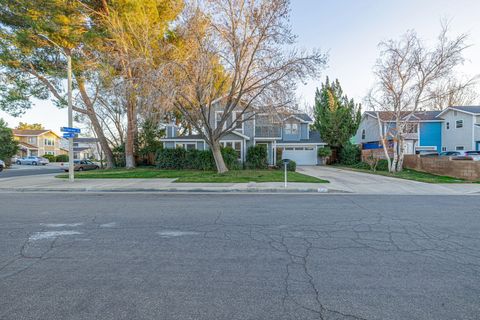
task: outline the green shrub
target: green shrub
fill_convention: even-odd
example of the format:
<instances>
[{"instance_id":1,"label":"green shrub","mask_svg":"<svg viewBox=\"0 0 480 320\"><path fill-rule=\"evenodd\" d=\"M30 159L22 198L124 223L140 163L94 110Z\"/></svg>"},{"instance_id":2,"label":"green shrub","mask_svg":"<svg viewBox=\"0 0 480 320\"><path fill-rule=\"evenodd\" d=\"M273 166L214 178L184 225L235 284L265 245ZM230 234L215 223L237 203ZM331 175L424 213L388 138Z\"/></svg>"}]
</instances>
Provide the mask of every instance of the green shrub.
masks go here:
<instances>
[{"instance_id":1,"label":"green shrub","mask_svg":"<svg viewBox=\"0 0 480 320\"><path fill-rule=\"evenodd\" d=\"M68 162L69 160L69 159L68 155L64 154L60 155L57 155L55 158L55 162Z\"/></svg>"},{"instance_id":2,"label":"green shrub","mask_svg":"<svg viewBox=\"0 0 480 320\"><path fill-rule=\"evenodd\" d=\"M380 161L379 159L376 169L378 171L389 171L388 165L388 161L385 159L381 159Z\"/></svg>"},{"instance_id":3,"label":"green shrub","mask_svg":"<svg viewBox=\"0 0 480 320\"><path fill-rule=\"evenodd\" d=\"M157 167L163 169L183 169L187 168L186 164L187 152L184 148L166 148L158 152L157 163Z\"/></svg>"},{"instance_id":4,"label":"green shrub","mask_svg":"<svg viewBox=\"0 0 480 320\"><path fill-rule=\"evenodd\" d=\"M361 151L359 147L350 143L348 143L343 146L340 152L339 159L341 164L346 165L353 165L359 163L361 160Z\"/></svg>"},{"instance_id":5,"label":"green shrub","mask_svg":"<svg viewBox=\"0 0 480 320\"><path fill-rule=\"evenodd\" d=\"M295 172L296 170L296 162L292 160L291 159L287 165L287 171L290 171ZM283 160L279 159L276 163L276 167L281 170L284 170L284 164Z\"/></svg>"},{"instance_id":6,"label":"green shrub","mask_svg":"<svg viewBox=\"0 0 480 320\"><path fill-rule=\"evenodd\" d=\"M263 145L256 145L248 148L246 158L246 167L250 169L264 169L268 167L268 155L267 148Z\"/></svg>"},{"instance_id":7,"label":"green shrub","mask_svg":"<svg viewBox=\"0 0 480 320\"><path fill-rule=\"evenodd\" d=\"M49 160L51 162L55 162L56 157L54 155L48 154L44 154L42 157Z\"/></svg>"},{"instance_id":8,"label":"green shrub","mask_svg":"<svg viewBox=\"0 0 480 320\"><path fill-rule=\"evenodd\" d=\"M369 164L365 162L359 162L357 163L352 165L352 169L353 168L365 170L371 170L371 168L370 164Z\"/></svg>"},{"instance_id":9,"label":"green shrub","mask_svg":"<svg viewBox=\"0 0 480 320\"><path fill-rule=\"evenodd\" d=\"M156 167L162 169L174 169L179 170L183 169L200 170L215 170L216 166L212 152L209 150L186 150L182 148L171 149L166 148L158 151L157 154ZM228 169L239 169L238 155L235 150L230 147L222 148L222 154L226 165Z\"/></svg>"},{"instance_id":10,"label":"green shrub","mask_svg":"<svg viewBox=\"0 0 480 320\"><path fill-rule=\"evenodd\" d=\"M322 158L326 157L330 157L332 154L332 150L328 147L318 148L317 153L318 157L322 157Z\"/></svg>"}]
</instances>

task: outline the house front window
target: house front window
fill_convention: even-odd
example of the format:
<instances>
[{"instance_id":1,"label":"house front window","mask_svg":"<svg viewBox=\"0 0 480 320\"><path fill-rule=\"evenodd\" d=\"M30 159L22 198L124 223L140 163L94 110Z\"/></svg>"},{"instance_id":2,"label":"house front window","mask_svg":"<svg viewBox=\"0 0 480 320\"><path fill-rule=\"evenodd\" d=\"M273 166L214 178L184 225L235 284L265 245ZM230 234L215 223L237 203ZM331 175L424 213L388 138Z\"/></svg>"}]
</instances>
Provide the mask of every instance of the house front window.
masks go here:
<instances>
[{"instance_id":1,"label":"house front window","mask_svg":"<svg viewBox=\"0 0 480 320\"><path fill-rule=\"evenodd\" d=\"M448 122L446 122L446 129L449 130L450 128L450 123Z\"/></svg>"},{"instance_id":2,"label":"house front window","mask_svg":"<svg viewBox=\"0 0 480 320\"><path fill-rule=\"evenodd\" d=\"M54 146L54 140L52 139L44 139L44 145L47 146Z\"/></svg>"},{"instance_id":3,"label":"house front window","mask_svg":"<svg viewBox=\"0 0 480 320\"><path fill-rule=\"evenodd\" d=\"M236 131L243 132L243 116L242 112L237 111L232 113L232 122L234 122L234 128Z\"/></svg>"},{"instance_id":4,"label":"house front window","mask_svg":"<svg viewBox=\"0 0 480 320\"><path fill-rule=\"evenodd\" d=\"M455 149L457 151L463 151L465 149L464 146L456 146Z\"/></svg>"},{"instance_id":5,"label":"house front window","mask_svg":"<svg viewBox=\"0 0 480 320\"><path fill-rule=\"evenodd\" d=\"M407 123L405 129L405 133L418 133L418 124L414 123Z\"/></svg>"},{"instance_id":6,"label":"house front window","mask_svg":"<svg viewBox=\"0 0 480 320\"><path fill-rule=\"evenodd\" d=\"M456 128L463 128L463 120L457 120L456 123Z\"/></svg>"},{"instance_id":7,"label":"house front window","mask_svg":"<svg viewBox=\"0 0 480 320\"><path fill-rule=\"evenodd\" d=\"M219 111L215 112L215 128L218 128L220 125L222 119L223 113L222 111ZM224 122L223 127L224 130L226 127L226 122Z\"/></svg>"},{"instance_id":8,"label":"house front window","mask_svg":"<svg viewBox=\"0 0 480 320\"><path fill-rule=\"evenodd\" d=\"M367 130L363 129L361 134L361 138L363 141L366 137L366 131Z\"/></svg>"},{"instance_id":9,"label":"house front window","mask_svg":"<svg viewBox=\"0 0 480 320\"><path fill-rule=\"evenodd\" d=\"M36 145L37 141L37 138L35 137L28 137L27 140L28 143L34 145Z\"/></svg>"},{"instance_id":10,"label":"house front window","mask_svg":"<svg viewBox=\"0 0 480 320\"><path fill-rule=\"evenodd\" d=\"M176 143L176 148L182 148L186 150L195 150L196 148L196 143Z\"/></svg>"},{"instance_id":11,"label":"house front window","mask_svg":"<svg viewBox=\"0 0 480 320\"><path fill-rule=\"evenodd\" d=\"M229 147L235 150L237 154L238 159L241 160L242 158L242 142L240 141L222 141L221 143L222 147Z\"/></svg>"},{"instance_id":12,"label":"house front window","mask_svg":"<svg viewBox=\"0 0 480 320\"><path fill-rule=\"evenodd\" d=\"M290 135L294 135L298 134L298 124L296 123L286 123L285 126L285 134Z\"/></svg>"}]
</instances>

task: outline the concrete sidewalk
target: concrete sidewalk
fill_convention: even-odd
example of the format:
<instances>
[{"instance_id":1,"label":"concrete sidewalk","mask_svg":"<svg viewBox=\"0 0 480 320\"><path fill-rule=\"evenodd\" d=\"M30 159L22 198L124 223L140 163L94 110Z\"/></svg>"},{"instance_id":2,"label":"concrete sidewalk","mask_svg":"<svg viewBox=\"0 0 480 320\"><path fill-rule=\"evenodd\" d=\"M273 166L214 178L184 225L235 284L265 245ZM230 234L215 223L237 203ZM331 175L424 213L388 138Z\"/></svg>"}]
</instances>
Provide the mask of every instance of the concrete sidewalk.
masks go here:
<instances>
[{"instance_id":1,"label":"concrete sidewalk","mask_svg":"<svg viewBox=\"0 0 480 320\"><path fill-rule=\"evenodd\" d=\"M267 193L274 192L283 193L281 192L292 193L296 192L305 193L324 193L329 192L328 184L310 183L288 183L288 187L285 190L283 182L256 183L174 183L174 179L76 179L74 183L70 183L67 179L63 179L55 178L56 173L47 175L23 177L7 178L0 180L0 192L263 192Z\"/></svg>"},{"instance_id":2,"label":"concrete sidewalk","mask_svg":"<svg viewBox=\"0 0 480 320\"><path fill-rule=\"evenodd\" d=\"M302 166L297 168L298 172L330 181L328 188L348 193L365 194L392 194L415 195L457 195L480 194L480 184L436 184L426 183L360 172L325 166Z\"/></svg>"}]
</instances>

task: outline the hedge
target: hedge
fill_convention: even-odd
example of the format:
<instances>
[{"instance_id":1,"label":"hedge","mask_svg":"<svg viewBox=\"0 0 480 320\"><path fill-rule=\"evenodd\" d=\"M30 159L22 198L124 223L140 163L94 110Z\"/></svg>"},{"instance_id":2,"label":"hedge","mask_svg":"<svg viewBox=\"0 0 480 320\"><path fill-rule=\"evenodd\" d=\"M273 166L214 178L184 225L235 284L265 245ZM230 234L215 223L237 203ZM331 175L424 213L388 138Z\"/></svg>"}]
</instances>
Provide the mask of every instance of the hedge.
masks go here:
<instances>
[{"instance_id":1,"label":"hedge","mask_svg":"<svg viewBox=\"0 0 480 320\"><path fill-rule=\"evenodd\" d=\"M164 169L172 169L179 170L183 169L202 170L207 171L216 169L214 158L212 152L209 150L186 150L182 148L166 148L158 151L157 155L156 164L157 168ZM237 152L232 147L222 148L223 158L228 169L239 169L239 165Z\"/></svg>"},{"instance_id":2,"label":"hedge","mask_svg":"<svg viewBox=\"0 0 480 320\"><path fill-rule=\"evenodd\" d=\"M49 162L55 162L56 157L54 155L50 154L44 154L42 157L49 160Z\"/></svg>"},{"instance_id":3,"label":"hedge","mask_svg":"<svg viewBox=\"0 0 480 320\"><path fill-rule=\"evenodd\" d=\"M263 145L256 145L248 148L246 158L246 167L249 169L266 169L268 166L268 155L267 148Z\"/></svg>"},{"instance_id":4,"label":"hedge","mask_svg":"<svg viewBox=\"0 0 480 320\"><path fill-rule=\"evenodd\" d=\"M291 171L295 172L296 170L296 162L292 160L290 160L287 165L287 171ZM283 160L279 159L276 164L277 168L283 170L284 168L284 164Z\"/></svg>"},{"instance_id":5,"label":"hedge","mask_svg":"<svg viewBox=\"0 0 480 320\"><path fill-rule=\"evenodd\" d=\"M55 158L55 162L68 162L69 160L69 159L68 155L64 154L60 154L62 155L57 155Z\"/></svg>"}]
</instances>

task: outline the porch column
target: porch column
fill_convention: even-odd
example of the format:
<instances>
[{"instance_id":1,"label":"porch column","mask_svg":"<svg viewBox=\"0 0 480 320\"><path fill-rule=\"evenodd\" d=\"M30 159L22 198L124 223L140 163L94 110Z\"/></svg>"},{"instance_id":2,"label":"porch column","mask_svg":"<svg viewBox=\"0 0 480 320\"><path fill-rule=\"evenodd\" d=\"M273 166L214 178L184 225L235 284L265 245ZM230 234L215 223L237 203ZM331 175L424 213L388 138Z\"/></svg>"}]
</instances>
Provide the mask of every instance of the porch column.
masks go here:
<instances>
[{"instance_id":1,"label":"porch column","mask_svg":"<svg viewBox=\"0 0 480 320\"><path fill-rule=\"evenodd\" d=\"M276 165L277 161L276 156L276 150L277 146L276 145L276 141L274 141L273 144L273 165Z\"/></svg>"}]
</instances>

